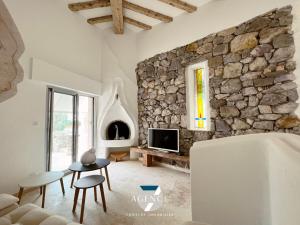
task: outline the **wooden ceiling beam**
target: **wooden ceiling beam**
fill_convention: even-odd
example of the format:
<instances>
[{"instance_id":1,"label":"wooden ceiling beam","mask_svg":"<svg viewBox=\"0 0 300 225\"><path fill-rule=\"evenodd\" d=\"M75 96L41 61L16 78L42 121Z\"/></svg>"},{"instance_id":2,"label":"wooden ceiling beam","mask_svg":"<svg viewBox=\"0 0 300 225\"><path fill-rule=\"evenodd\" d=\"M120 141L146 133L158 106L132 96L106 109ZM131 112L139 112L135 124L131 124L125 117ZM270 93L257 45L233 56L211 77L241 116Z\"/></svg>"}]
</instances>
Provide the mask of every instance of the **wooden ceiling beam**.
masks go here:
<instances>
[{"instance_id":1,"label":"wooden ceiling beam","mask_svg":"<svg viewBox=\"0 0 300 225\"><path fill-rule=\"evenodd\" d=\"M113 20L113 16L111 15L107 15L105 16L97 17L88 19L87 22L92 25L94 25L100 23L109 22Z\"/></svg>"},{"instance_id":2,"label":"wooden ceiling beam","mask_svg":"<svg viewBox=\"0 0 300 225\"><path fill-rule=\"evenodd\" d=\"M149 30L153 28L151 26L136 20L129 18L125 16L124 15L123 21L127 23L135 26L145 30ZM92 25L94 25L100 23L109 22L113 21L113 16L111 15L107 15L105 16L97 17L88 19L87 22Z\"/></svg>"},{"instance_id":3,"label":"wooden ceiling beam","mask_svg":"<svg viewBox=\"0 0 300 225\"><path fill-rule=\"evenodd\" d=\"M190 13L195 12L197 9L197 7L184 1L180 0L158 0L164 3L168 4L172 6L186 11Z\"/></svg>"},{"instance_id":4,"label":"wooden ceiling beam","mask_svg":"<svg viewBox=\"0 0 300 225\"><path fill-rule=\"evenodd\" d=\"M92 9L97 8L106 7L110 6L110 0L92 0L94 1L90 1L74 3L68 5L69 9L74 12L84 10Z\"/></svg>"},{"instance_id":5,"label":"wooden ceiling beam","mask_svg":"<svg viewBox=\"0 0 300 225\"><path fill-rule=\"evenodd\" d=\"M124 22L125 22L132 25L140 28L145 30L149 30L153 28L151 26L136 20L126 17L124 17Z\"/></svg>"},{"instance_id":6,"label":"wooden ceiling beam","mask_svg":"<svg viewBox=\"0 0 300 225\"><path fill-rule=\"evenodd\" d=\"M151 17L167 23L173 21L173 18L171 17L149 9L143 7L129 2L125 0L123 2L123 7L129 10L131 10L138 13L145 15L149 17Z\"/></svg>"},{"instance_id":7,"label":"wooden ceiling beam","mask_svg":"<svg viewBox=\"0 0 300 225\"><path fill-rule=\"evenodd\" d=\"M173 21L173 18L169 16L163 14L152 10L130 2L123 0L123 7L127 9L144 15L167 23ZM78 11L91 9L105 7L111 6L111 1L121 2L120 1L120 0L93 0L91 1L81 2L69 4L68 6L71 11L76 12Z\"/></svg>"},{"instance_id":8,"label":"wooden ceiling beam","mask_svg":"<svg viewBox=\"0 0 300 225\"><path fill-rule=\"evenodd\" d=\"M122 34L124 33L124 29L123 12L123 3L122 5L123 0L110 0L110 1L112 12L113 21L114 31L117 34Z\"/></svg>"}]
</instances>

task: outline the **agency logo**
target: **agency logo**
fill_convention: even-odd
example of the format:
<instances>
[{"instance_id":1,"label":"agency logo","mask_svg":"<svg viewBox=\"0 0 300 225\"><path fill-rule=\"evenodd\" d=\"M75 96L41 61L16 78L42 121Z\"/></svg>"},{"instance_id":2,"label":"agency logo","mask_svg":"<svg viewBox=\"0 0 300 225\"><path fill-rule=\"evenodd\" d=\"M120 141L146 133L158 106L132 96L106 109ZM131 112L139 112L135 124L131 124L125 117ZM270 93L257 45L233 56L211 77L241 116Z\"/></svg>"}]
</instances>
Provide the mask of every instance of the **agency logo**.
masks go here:
<instances>
[{"instance_id":1,"label":"agency logo","mask_svg":"<svg viewBox=\"0 0 300 225\"><path fill-rule=\"evenodd\" d=\"M145 212L149 212L154 211L162 207L163 203L163 194L160 187L157 185L141 185L139 188L139 194L136 196L134 196L133 200L138 203L138 204Z\"/></svg>"}]
</instances>

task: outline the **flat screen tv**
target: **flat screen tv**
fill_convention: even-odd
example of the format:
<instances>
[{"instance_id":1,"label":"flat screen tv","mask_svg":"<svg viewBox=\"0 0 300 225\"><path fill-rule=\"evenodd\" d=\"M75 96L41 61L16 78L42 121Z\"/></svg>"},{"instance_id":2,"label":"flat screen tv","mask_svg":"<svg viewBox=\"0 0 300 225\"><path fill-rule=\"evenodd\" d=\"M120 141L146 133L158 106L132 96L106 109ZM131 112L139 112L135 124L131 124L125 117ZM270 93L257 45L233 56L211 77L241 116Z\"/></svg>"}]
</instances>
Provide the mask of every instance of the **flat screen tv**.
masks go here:
<instances>
[{"instance_id":1,"label":"flat screen tv","mask_svg":"<svg viewBox=\"0 0 300 225\"><path fill-rule=\"evenodd\" d=\"M148 131L148 148L160 150L165 151L179 152L179 130L177 129L165 129L153 128L149 128Z\"/></svg>"}]
</instances>

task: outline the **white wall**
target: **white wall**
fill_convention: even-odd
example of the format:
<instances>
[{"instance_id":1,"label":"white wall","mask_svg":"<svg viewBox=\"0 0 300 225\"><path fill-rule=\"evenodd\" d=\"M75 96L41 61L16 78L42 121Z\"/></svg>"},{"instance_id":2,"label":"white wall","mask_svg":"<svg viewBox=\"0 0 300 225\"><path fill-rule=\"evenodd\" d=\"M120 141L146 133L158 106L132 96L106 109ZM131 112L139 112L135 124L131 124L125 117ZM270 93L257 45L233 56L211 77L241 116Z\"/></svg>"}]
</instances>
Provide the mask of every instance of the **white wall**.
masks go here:
<instances>
[{"instance_id":1,"label":"white wall","mask_svg":"<svg viewBox=\"0 0 300 225\"><path fill-rule=\"evenodd\" d=\"M117 77L121 78L124 82L127 95L127 99L130 106L133 111L137 112L137 97L133 97L137 95L137 88L136 75L135 71L137 63L136 35L128 30L125 30L125 35L115 35L109 30L106 30L103 35L104 38L102 56L102 82L110 82L113 78Z\"/></svg>"},{"instance_id":2,"label":"white wall","mask_svg":"<svg viewBox=\"0 0 300 225\"><path fill-rule=\"evenodd\" d=\"M136 75L135 70L137 62L136 47L136 35L128 30L125 30L125 35L115 35L109 30L104 32L104 39L102 53L102 80L103 86L101 99L100 112L102 112L103 108L107 106L107 102L110 97L112 89L112 83L115 78L119 78L123 81L124 87L125 97L128 105L128 109L127 109L135 120L134 122L136 125L136 129L135 133L137 133L137 120L138 116L137 95L137 86Z\"/></svg>"},{"instance_id":3,"label":"white wall","mask_svg":"<svg viewBox=\"0 0 300 225\"><path fill-rule=\"evenodd\" d=\"M202 222L212 225L256 225L260 224L269 225L280 225L284 224L295 225L300 224L300 206L299 197L300 191L299 187L300 183L300 141L299 136L293 134L277 133L270 133L266 134L256 134L230 137L201 142L195 142L191 150L191 178L192 200L192 217L194 221Z\"/></svg>"},{"instance_id":4,"label":"white wall","mask_svg":"<svg viewBox=\"0 0 300 225\"><path fill-rule=\"evenodd\" d=\"M95 80L101 80L101 36L93 27L87 26L85 22L79 17L68 10L66 2L59 0L28 0L24 1L14 0L4 0L22 36L26 49L20 61L25 71L24 81L18 85L18 92L16 96L0 104L0 141L1 145L0 150L0 193L5 192L13 193L17 191L17 181L34 172L39 172L45 170L45 120L46 98L46 85L40 82L30 80L31 72L31 58L36 57L54 65Z\"/></svg>"},{"instance_id":5,"label":"white wall","mask_svg":"<svg viewBox=\"0 0 300 225\"><path fill-rule=\"evenodd\" d=\"M80 75L50 64L42 60L35 58L34 57L32 61L31 78L33 80L43 82L53 86L65 88L73 90L80 92L91 94L98 96L101 94L101 82L91 79L85 76Z\"/></svg>"},{"instance_id":6,"label":"white wall","mask_svg":"<svg viewBox=\"0 0 300 225\"><path fill-rule=\"evenodd\" d=\"M283 146L280 150L280 148L269 148L269 154L270 188L270 196L272 196L270 204L271 206L272 225L281 225L283 224L296 225L300 223L300 216L299 212L300 208L299 195L300 175L300 162L299 145L300 147L299 137L296 138L299 140L295 140L295 145L292 145L293 148L298 150L296 151L291 151ZM287 144L291 145L292 141L290 139Z\"/></svg>"},{"instance_id":7,"label":"white wall","mask_svg":"<svg viewBox=\"0 0 300 225\"><path fill-rule=\"evenodd\" d=\"M257 224L271 225L269 198L269 194L266 158L262 150L265 146L264 143L256 143L241 136L231 139L224 138L211 141L196 142L191 149L191 178L192 200L192 220L205 223L212 225L259 225Z\"/></svg>"},{"instance_id":8,"label":"white wall","mask_svg":"<svg viewBox=\"0 0 300 225\"><path fill-rule=\"evenodd\" d=\"M290 4L294 7L293 11L294 17L294 24L293 28L295 32L296 51L295 58L299 67L296 72L297 82L300 87L300 84L300 19L300 5L299 0L212 0L212 1L198 8L198 10L194 13L177 17L172 23L161 24L146 32L142 32L137 35L138 62L158 54L187 44L211 34L239 24L275 8L285 6ZM300 115L300 106L298 109L298 115Z\"/></svg>"},{"instance_id":9,"label":"white wall","mask_svg":"<svg viewBox=\"0 0 300 225\"><path fill-rule=\"evenodd\" d=\"M59 0L43 0L45 1L31 0L22 1L14 0L4 0L23 38L26 50L24 57L24 61L28 61L32 56L43 60L49 63L79 74L84 75L96 80L100 80L101 68L100 63L101 51L100 53L101 43L101 37L97 36L97 29L92 26L87 26L85 21L78 14L74 13L69 10L65 1ZM26 72L28 72L28 62L26 62Z\"/></svg>"}]
</instances>

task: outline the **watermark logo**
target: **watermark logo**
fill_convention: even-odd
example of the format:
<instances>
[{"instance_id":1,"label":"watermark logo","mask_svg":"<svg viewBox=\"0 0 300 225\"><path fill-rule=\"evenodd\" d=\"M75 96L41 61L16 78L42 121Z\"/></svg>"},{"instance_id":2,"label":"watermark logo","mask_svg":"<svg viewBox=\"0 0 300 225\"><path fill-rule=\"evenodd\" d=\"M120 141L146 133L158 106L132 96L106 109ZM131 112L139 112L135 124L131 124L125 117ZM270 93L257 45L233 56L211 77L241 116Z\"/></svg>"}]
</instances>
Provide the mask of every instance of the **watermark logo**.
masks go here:
<instances>
[{"instance_id":1,"label":"watermark logo","mask_svg":"<svg viewBox=\"0 0 300 225\"><path fill-rule=\"evenodd\" d=\"M146 212L151 212L156 210L162 207L163 203L163 194L161 188L157 185L140 185L139 193L138 195L133 197L133 201L137 202L140 207Z\"/></svg>"}]
</instances>

